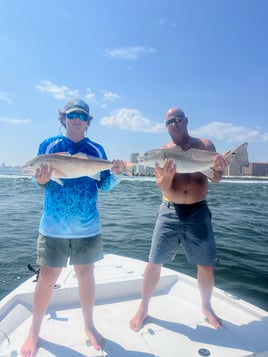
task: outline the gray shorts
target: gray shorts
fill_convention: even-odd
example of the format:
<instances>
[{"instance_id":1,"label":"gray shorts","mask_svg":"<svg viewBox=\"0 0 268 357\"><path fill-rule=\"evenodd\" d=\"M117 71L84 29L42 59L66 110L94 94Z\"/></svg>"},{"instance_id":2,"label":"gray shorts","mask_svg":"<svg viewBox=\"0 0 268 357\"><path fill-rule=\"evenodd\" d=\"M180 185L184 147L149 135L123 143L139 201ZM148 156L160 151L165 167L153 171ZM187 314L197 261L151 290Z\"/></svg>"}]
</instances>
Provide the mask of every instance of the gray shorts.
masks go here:
<instances>
[{"instance_id":1,"label":"gray shorts","mask_svg":"<svg viewBox=\"0 0 268 357\"><path fill-rule=\"evenodd\" d=\"M217 261L217 256L215 242L211 222L211 213L207 205L206 200L192 204L174 204L170 202L162 202L159 209L153 234L151 248L149 256L149 261L158 264L164 264L169 262L175 258L180 242L185 252L188 262L198 265L214 266Z\"/></svg>"},{"instance_id":2,"label":"gray shorts","mask_svg":"<svg viewBox=\"0 0 268 357\"><path fill-rule=\"evenodd\" d=\"M67 239L57 238L46 236L39 234L37 242L37 264L41 266L45 265L51 267L66 267L69 257L70 259L70 265L78 265L91 264L103 258L103 248L101 235L97 235L92 237L87 238L75 239Z\"/></svg>"}]
</instances>

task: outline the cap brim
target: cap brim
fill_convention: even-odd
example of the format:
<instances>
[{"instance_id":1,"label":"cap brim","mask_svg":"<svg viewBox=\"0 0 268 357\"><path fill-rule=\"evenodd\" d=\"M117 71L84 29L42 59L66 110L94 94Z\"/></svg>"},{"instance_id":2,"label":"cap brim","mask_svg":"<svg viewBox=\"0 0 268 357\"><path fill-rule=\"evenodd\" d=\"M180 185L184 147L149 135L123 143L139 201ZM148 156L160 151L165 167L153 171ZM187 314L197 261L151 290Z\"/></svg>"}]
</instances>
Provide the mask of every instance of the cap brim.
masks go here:
<instances>
[{"instance_id":1,"label":"cap brim","mask_svg":"<svg viewBox=\"0 0 268 357\"><path fill-rule=\"evenodd\" d=\"M75 107L71 108L70 108L66 110L65 111L66 114L74 112L81 112L87 114L85 115L89 115L89 113L81 108Z\"/></svg>"}]
</instances>

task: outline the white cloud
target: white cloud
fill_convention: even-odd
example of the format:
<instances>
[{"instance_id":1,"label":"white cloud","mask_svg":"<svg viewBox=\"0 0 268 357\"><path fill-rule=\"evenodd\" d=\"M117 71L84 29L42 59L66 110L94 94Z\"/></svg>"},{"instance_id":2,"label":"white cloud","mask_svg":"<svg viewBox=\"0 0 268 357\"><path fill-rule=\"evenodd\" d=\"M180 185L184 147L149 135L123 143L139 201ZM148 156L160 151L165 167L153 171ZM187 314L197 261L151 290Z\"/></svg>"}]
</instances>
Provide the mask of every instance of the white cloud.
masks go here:
<instances>
[{"instance_id":1,"label":"white cloud","mask_svg":"<svg viewBox=\"0 0 268 357\"><path fill-rule=\"evenodd\" d=\"M263 136L263 141L267 142L266 141L268 142L268 133L264 133Z\"/></svg>"},{"instance_id":2,"label":"white cloud","mask_svg":"<svg viewBox=\"0 0 268 357\"><path fill-rule=\"evenodd\" d=\"M154 48L150 48L142 46L134 46L130 47L126 47L114 49L106 49L105 54L109 57L118 59L131 60L137 60L141 55L148 54L156 53L156 51Z\"/></svg>"},{"instance_id":3,"label":"white cloud","mask_svg":"<svg viewBox=\"0 0 268 357\"><path fill-rule=\"evenodd\" d=\"M7 124L16 125L22 125L26 124L31 123L31 120L29 119L10 118L6 117L0 117L0 122L9 123Z\"/></svg>"},{"instance_id":4,"label":"white cloud","mask_svg":"<svg viewBox=\"0 0 268 357\"><path fill-rule=\"evenodd\" d=\"M103 96L102 100L103 99L105 101L111 101L119 98L120 96L116 93L115 93L111 91L105 90L101 92Z\"/></svg>"},{"instance_id":5,"label":"white cloud","mask_svg":"<svg viewBox=\"0 0 268 357\"><path fill-rule=\"evenodd\" d=\"M6 102L10 104L12 103L12 101L9 94L2 92L0 92L0 101L2 101Z\"/></svg>"},{"instance_id":6,"label":"white cloud","mask_svg":"<svg viewBox=\"0 0 268 357\"><path fill-rule=\"evenodd\" d=\"M164 131L164 124L162 123L153 122L149 119L144 117L138 110L134 109L121 108L111 113L111 115L102 118L101 123L103 126L116 127L120 129L125 130L143 132L158 133Z\"/></svg>"},{"instance_id":7,"label":"white cloud","mask_svg":"<svg viewBox=\"0 0 268 357\"><path fill-rule=\"evenodd\" d=\"M86 89L87 93L85 97L85 100L88 101L93 101L95 98L95 93L89 88Z\"/></svg>"},{"instance_id":8,"label":"white cloud","mask_svg":"<svg viewBox=\"0 0 268 357\"><path fill-rule=\"evenodd\" d=\"M268 133L263 133L258 130L260 129L252 129L242 126L236 126L232 123L216 122L212 122L203 126L191 131L191 135L199 137L210 137L219 140L224 140L228 142L263 141L268 141Z\"/></svg>"},{"instance_id":9,"label":"white cloud","mask_svg":"<svg viewBox=\"0 0 268 357\"><path fill-rule=\"evenodd\" d=\"M213 140L232 142L268 142L268 133L263 133L258 129L252 129L242 126L236 126L232 123L216 122L212 122L193 130L189 130L192 136L203 138L210 138ZM122 108L112 112L109 116L103 117L101 120L101 125L109 127L115 127L124 130L140 132L157 133L165 132L165 128L164 123L154 122L142 115L139 110L135 109Z\"/></svg>"},{"instance_id":10,"label":"white cloud","mask_svg":"<svg viewBox=\"0 0 268 357\"><path fill-rule=\"evenodd\" d=\"M55 98L59 100L68 100L71 98L76 98L81 97L78 90L73 90L66 86L59 86L55 84L48 80L46 80L35 86L36 89L42 92L50 93ZM99 99L96 98L96 95L91 88L86 88L86 92L85 96L81 96L88 102L93 102L101 107L106 107L105 102L114 100L120 98L118 94L109 90L102 90L99 95ZM0 101L1 99L1 92L0 94Z\"/></svg>"},{"instance_id":11,"label":"white cloud","mask_svg":"<svg viewBox=\"0 0 268 357\"><path fill-rule=\"evenodd\" d=\"M173 22L165 18L160 18L157 22L156 20L156 25L160 26L162 29L163 31L163 27L166 26L174 28L176 27L176 24Z\"/></svg>"},{"instance_id":12,"label":"white cloud","mask_svg":"<svg viewBox=\"0 0 268 357\"><path fill-rule=\"evenodd\" d=\"M46 92L51 93L53 94L54 98L61 100L65 100L71 98L79 97L79 93L78 90L72 90L70 89L66 86L59 86L54 84L47 80L47 81L40 82L42 83L40 84L35 86L35 88L42 92Z\"/></svg>"}]
</instances>

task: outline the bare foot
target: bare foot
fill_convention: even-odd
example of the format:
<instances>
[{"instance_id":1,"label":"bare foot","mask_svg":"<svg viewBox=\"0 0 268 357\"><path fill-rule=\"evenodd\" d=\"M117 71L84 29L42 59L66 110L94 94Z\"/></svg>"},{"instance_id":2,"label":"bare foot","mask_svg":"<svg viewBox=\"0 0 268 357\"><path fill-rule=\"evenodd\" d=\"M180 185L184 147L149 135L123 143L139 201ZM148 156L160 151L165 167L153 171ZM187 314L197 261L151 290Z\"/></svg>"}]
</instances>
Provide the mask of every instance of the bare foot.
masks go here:
<instances>
[{"instance_id":1,"label":"bare foot","mask_svg":"<svg viewBox=\"0 0 268 357\"><path fill-rule=\"evenodd\" d=\"M86 330L85 332L90 341L91 345L97 350L99 350L103 349L104 345L104 339L102 335L98 332L94 326Z\"/></svg>"},{"instance_id":2,"label":"bare foot","mask_svg":"<svg viewBox=\"0 0 268 357\"><path fill-rule=\"evenodd\" d=\"M148 316L147 309L146 309L141 306L140 306L137 312L134 316L130 321L129 326L131 330L135 331L139 331L142 327L145 320Z\"/></svg>"},{"instance_id":3,"label":"bare foot","mask_svg":"<svg viewBox=\"0 0 268 357\"><path fill-rule=\"evenodd\" d=\"M214 309L203 309L203 313L205 317L205 320L215 328L218 329L222 326L222 322L220 318L217 316L213 310Z\"/></svg>"},{"instance_id":4,"label":"bare foot","mask_svg":"<svg viewBox=\"0 0 268 357\"><path fill-rule=\"evenodd\" d=\"M24 357L35 357L36 355L36 349L38 337L34 332L30 330L28 335L24 343L21 348L21 356Z\"/></svg>"}]
</instances>

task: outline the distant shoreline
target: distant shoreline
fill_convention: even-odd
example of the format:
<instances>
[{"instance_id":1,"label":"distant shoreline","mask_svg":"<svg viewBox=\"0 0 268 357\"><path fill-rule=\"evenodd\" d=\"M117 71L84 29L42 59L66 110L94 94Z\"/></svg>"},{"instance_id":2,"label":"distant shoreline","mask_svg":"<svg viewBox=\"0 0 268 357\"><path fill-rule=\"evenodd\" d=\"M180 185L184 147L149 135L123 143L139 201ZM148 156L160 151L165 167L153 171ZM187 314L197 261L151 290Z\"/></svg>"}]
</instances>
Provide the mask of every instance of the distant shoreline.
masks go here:
<instances>
[{"instance_id":1,"label":"distant shoreline","mask_svg":"<svg viewBox=\"0 0 268 357\"><path fill-rule=\"evenodd\" d=\"M238 175L240 176L232 175L228 176L223 174L222 179L227 181L228 180L268 180L268 176L254 176ZM133 175L133 177L154 177L154 175Z\"/></svg>"},{"instance_id":2,"label":"distant shoreline","mask_svg":"<svg viewBox=\"0 0 268 357\"><path fill-rule=\"evenodd\" d=\"M247 176L243 175L239 176L228 176L224 175L223 177L222 175L222 180L228 181L229 180L268 180L268 176ZM20 175L24 176L19 168L0 168L0 175ZM155 177L152 175L133 175L133 177Z\"/></svg>"},{"instance_id":3,"label":"distant shoreline","mask_svg":"<svg viewBox=\"0 0 268 357\"><path fill-rule=\"evenodd\" d=\"M0 170L0 174L15 174L17 175L22 173L20 169L21 168L10 168L12 167L8 168L10 167L2 168L1 166Z\"/></svg>"},{"instance_id":4,"label":"distant shoreline","mask_svg":"<svg viewBox=\"0 0 268 357\"><path fill-rule=\"evenodd\" d=\"M268 176L247 176L243 175L245 176L222 176L222 179L225 180L231 180L229 179L236 180L261 180L259 181L264 180L268 180Z\"/></svg>"}]
</instances>

